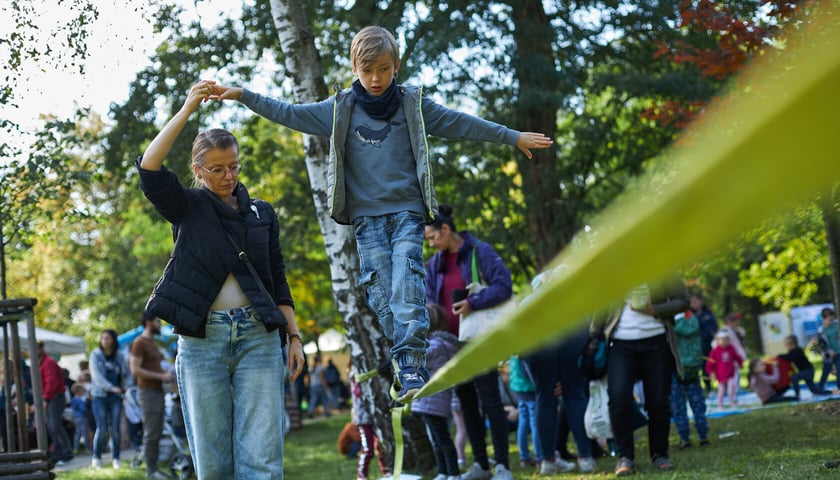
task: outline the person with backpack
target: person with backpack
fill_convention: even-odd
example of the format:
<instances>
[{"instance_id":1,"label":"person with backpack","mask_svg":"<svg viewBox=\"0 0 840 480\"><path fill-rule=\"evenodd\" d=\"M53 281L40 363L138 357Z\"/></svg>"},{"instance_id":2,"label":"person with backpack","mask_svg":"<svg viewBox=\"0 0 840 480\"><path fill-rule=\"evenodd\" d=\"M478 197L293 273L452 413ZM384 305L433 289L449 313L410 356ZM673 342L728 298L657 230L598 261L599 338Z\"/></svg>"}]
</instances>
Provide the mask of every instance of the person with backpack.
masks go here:
<instances>
[{"instance_id":1,"label":"person with backpack","mask_svg":"<svg viewBox=\"0 0 840 480\"><path fill-rule=\"evenodd\" d=\"M329 391L333 410L338 410L340 407L340 402L342 386L340 374L338 369L331 358L326 357L326 364L324 368L324 378L326 382L326 387Z\"/></svg>"},{"instance_id":2,"label":"person with backpack","mask_svg":"<svg viewBox=\"0 0 840 480\"><path fill-rule=\"evenodd\" d=\"M687 413L686 402L690 405L694 418L694 424L698 437L700 447L709 445L705 397L699 373L705 365L704 359L703 338L698 316L689 310L682 314L676 315L674 328L679 352L683 367L683 373L674 372L672 376L670 402L672 415L680 439L679 448L684 449L692 446L690 439L690 425Z\"/></svg>"}]
</instances>

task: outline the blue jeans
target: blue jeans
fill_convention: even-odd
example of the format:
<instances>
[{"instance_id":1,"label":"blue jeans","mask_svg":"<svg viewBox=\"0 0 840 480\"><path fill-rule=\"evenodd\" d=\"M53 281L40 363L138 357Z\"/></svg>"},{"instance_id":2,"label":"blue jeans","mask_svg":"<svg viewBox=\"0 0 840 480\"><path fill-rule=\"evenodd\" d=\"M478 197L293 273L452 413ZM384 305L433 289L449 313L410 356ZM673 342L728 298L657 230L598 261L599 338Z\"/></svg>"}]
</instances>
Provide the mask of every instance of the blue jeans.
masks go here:
<instances>
[{"instance_id":1,"label":"blue jeans","mask_svg":"<svg viewBox=\"0 0 840 480\"><path fill-rule=\"evenodd\" d=\"M328 417L331 415L330 410L332 401L330 399L326 389L323 385L319 383L310 385L310 393L308 411L308 415L312 416L318 404L323 406L325 416Z\"/></svg>"},{"instance_id":2,"label":"blue jeans","mask_svg":"<svg viewBox=\"0 0 840 480\"><path fill-rule=\"evenodd\" d=\"M814 373L814 368L808 368L810 369L799 370L791 376L791 386L793 387L796 397L800 397L800 381L804 381L812 394L817 394L830 393L817 388L813 381Z\"/></svg>"},{"instance_id":3,"label":"blue jeans","mask_svg":"<svg viewBox=\"0 0 840 480\"><path fill-rule=\"evenodd\" d=\"M340 409L341 386L339 383L334 385L329 385L328 387L330 395L330 401L332 405L332 409L333 408L337 410Z\"/></svg>"},{"instance_id":4,"label":"blue jeans","mask_svg":"<svg viewBox=\"0 0 840 480\"><path fill-rule=\"evenodd\" d=\"M393 343L391 354L400 367L412 366L424 369L428 345L427 334L429 323L425 291L425 269L422 248L424 237L425 220L421 215L408 212L401 212L377 217L360 217L354 220L354 228L361 269L361 284L365 287L367 303L377 315L384 333Z\"/></svg>"},{"instance_id":5,"label":"blue jeans","mask_svg":"<svg viewBox=\"0 0 840 480\"><path fill-rule=\"evenodd\" d=\"M87 449L90 450L89 429L89 424L87 415L74 416L74 425L75 427L73 439L73 447L76 451L80 450L80 446L82 441Z\"/></svg>"},{"instance_id":6,"label":"blue jeans","mask_svg":"<svg viewBox=\"0 0 840 480\"><path fill-rule=\"evenodd\" d=\"M93 456L96 460L101 458L109 431L110 431L112 459L120 459L120 421L123 405L123 400L121 396L114 393L107 393L106 397L94 397L92 400L92 407L96 425L93 444Z\"/></svg>"},{"instance_id":7,"label":"blue jeans","mask_svg":"<svg viewBox=\"0 0 840 480\"><path fill-rule=\"evenodd\" d=\"M527 356L525 360L533 375L536 392L537 435L534 444L538 444L544 460L554 460L557 447L558 415L558 399L553 393L558 380L562 385L564 410L580 458L592 457L591 441L587 436L583 419L588 401L588 382L577 367L578 356L588 339L588 330L575 333L560 343L543 349Z\"/></svg>"},{"instance_id":8,"label":"blue jeans","mask_svg":"<svg viewBox=\"0 0 840 480\"><path fill-rule=\"evenodd\" d=\"M198 479L283 479L283 409L285 370L279 335L276 331L267 332L253 307L247 307L209 312L205 338L179 337L176 365L178 383L188 441Z\"/></svg>"},{"instance_id":9,"label":"blue jeans","mask_svg":"<svg viewBox=\"0 0 840 480\"><path fill-rule=\"evenodd\" d=\"M694 418L694 424L698 434L699 439L703 440L708 438L708 425L706 415L706 401L704 391L700 384L699 377L689 383L684 383L678 380L678 376L675 372L672 376L672 381L670 399L670 406L672 415L681 441L685 442L689 441L690 427L687 411L686 402L690 405Z\"/></svg>"},{"instance_id":10,"label":"blue jeans","mask_svg":"<svg viewBox=\"0 0 840 480\"><path fill-rule=\"evenodd\" d=\"M64 392L61 392L54 398L46 402L46 423L47 431L54 447L52 458L56 460L66 460L72 456L72 446L71 441L63 425L63 412L65 407L66 401Z\"/></svg>"},{"instance_id":11,"label":"blue jeans","mask_svg":"<svg viewBox=\"0 0 840 480\"><path fill-rule=\"evenodd\" d=\"M518 413L517 442L520 454L520 460L531 460L528 435L530 434L534 444L534 460L541 461L543 457L539 442L537 440L538 425L536 413L536 402L533 398L534 394L531 394L532 399L528 400L520 398L518 402Z\"/></svg>"},{"instance_id":12,"label":"blue jeans","mask_svg":"<svg viewBox=\"0 0 840 480\"><path fill-rule=\"evenodd\" d=\"M644 394L644 405L648 415L649 452L652 459L657 456L667 456L671 414L669 401L671 381L674 370L674 358L664 334L640 340L611 340L607 364L607 374L610 417L618 456L635 460L634 440L633 433L636 427L635 423L633 387L636 381L642 379Z\"/></svg>"}]
</instances>

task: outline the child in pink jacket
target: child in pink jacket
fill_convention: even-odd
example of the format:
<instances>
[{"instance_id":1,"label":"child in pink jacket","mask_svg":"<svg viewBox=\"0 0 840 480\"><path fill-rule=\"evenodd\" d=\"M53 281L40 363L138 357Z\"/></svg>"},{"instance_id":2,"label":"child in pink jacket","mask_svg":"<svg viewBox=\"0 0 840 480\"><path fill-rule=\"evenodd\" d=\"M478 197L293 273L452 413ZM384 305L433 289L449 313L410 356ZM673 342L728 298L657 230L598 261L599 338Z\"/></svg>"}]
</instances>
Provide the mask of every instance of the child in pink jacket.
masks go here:
<instances>
[{"instance_id":1,"label":"child in pink jacket","mask_svg":"<svg viewBox=\"0 0 840 480\"><path fill-rule=\"evenodd\" d=\"M722 409L724 395L728 391L730 406L737 406L737 393L738 389L736 372L743 364L744 360L735 348L730 342L729 335L724 331L719 331L715 337L716 342L714 347L710 353L706 366L706 370L718 383L718 407Z\"/></svg>"}]
</instances>

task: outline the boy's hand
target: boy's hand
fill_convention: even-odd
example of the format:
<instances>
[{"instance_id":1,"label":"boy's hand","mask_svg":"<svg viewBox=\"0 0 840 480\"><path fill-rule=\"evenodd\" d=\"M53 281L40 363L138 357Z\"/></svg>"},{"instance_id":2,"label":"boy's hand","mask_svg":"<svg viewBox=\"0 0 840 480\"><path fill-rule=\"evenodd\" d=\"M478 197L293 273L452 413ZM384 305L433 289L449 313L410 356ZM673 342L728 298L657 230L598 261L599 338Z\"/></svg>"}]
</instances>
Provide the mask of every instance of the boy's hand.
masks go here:
<instances>
[{"instance_id":1,"label":"boy's hand","mask_svg":"<svg viewBox=\"0 0 840 480\"><path fill-rule=\"evenodd\" d=\"M520 132L516 145L530 160L533 156L530 149L541 149L548 148L552 145L553 140L541 133L527 132Z\"/></svg>"},{"instance_id":2,"label":"boy's hand","mask_svg":"<svg viewBox=\"0 0 840 480\"><path fill-rule=\"evenodd\" d=\"M241 96L243 92L243 88L239 87L231 87L215 84L214 81L211 85L211 93L209 99L212 100L238 100Z\"/></svg>"}]
</instances>

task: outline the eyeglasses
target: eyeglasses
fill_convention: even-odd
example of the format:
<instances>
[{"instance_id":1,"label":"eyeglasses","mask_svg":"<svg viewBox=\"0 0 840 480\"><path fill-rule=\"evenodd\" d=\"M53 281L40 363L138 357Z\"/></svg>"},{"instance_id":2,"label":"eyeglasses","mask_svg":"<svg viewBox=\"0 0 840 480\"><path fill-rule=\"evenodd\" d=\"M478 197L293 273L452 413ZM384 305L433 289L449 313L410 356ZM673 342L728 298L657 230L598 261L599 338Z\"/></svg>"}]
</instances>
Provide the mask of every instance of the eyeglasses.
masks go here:
<instances>
[{"instance_id":1,"label":"eyeglasses","mask_svg":"<svg viewBox=\"0 0 840 480\"><path fill-rule=\"evenodd\" d=\"M219 166L210 169L200 166L203 170L212 175L217 176L224 176L225 173L230 172L231 176L235 176L242 171L242 164L237 163L229 167Z\"/></svg>"}]
</instances>

